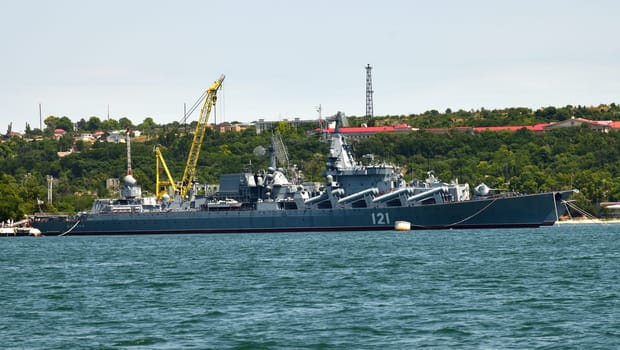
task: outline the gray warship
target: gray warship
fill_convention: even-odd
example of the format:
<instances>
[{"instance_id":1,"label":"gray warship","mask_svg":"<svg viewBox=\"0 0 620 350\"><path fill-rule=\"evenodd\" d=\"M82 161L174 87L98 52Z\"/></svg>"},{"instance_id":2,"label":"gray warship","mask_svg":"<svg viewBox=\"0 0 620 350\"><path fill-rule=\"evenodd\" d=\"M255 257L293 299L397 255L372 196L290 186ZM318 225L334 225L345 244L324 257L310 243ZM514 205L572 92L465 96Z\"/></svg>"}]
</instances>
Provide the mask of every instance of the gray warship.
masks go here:
<instances>
[{"instance_id":1,"label":"gray warship","mask_svg":"<svg viewBox=\"0 0 620 350\"><path fill-rule=\"evenodd\" d=\"M31 224L45 235L179 234L198 233L248 233L271 232L393 230L404 222L406 229L522 228L553 225L566 211L566 201L575 190L565 190L532 194L496 193L483 184L473 189L467 184L441 182L429 171L425 180L407 183L396 166L383 163L363 164L355 160L349 145L337 126L331 136L329 153L323 175L325 180L321 185L300 183L294 175L290 180L285 169L277 167L277 159L271 146L270 168L260 171L222 175L217 193L198 195L195 187L185 199L180 196L158 198L142 196L140 187L133 176L128 151L128 172L123 181L120 198L95 200L91 210L73 215L55 215L35 214L30 218Z\"/></svg>"}]
</instances>

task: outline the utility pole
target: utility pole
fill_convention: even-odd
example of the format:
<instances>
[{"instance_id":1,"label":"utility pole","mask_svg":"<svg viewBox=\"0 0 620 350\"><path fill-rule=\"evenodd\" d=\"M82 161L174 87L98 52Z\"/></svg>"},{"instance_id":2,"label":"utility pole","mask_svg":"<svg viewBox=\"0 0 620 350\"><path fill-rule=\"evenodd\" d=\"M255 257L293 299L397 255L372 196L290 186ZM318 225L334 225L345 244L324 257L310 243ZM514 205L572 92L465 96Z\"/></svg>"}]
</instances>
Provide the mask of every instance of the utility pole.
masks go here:
<instances>
[{"instance_id":1,"label":"utility pole","mask_svg":"<svg viewBox=\"0 0 620 350\"><path fill-rule=\"evenodd\" d=\"M53 204L52 199L52 190L54 177L51 175L47 175L48 189L47 197L48 201L48 204L51 205Z\"/></svg>"},{"instance_id":2,"label":"utility pole","mask_svg":"<svg viewBox=\"0 0 620 350\"><path fill-rule=\"evenodd\" d=\"M369 63L365 68L366 70L366 118L373 118L373 94L374 92L372 88L372 79L371 72L372 68Z\"/></svg>"}]
</instances>

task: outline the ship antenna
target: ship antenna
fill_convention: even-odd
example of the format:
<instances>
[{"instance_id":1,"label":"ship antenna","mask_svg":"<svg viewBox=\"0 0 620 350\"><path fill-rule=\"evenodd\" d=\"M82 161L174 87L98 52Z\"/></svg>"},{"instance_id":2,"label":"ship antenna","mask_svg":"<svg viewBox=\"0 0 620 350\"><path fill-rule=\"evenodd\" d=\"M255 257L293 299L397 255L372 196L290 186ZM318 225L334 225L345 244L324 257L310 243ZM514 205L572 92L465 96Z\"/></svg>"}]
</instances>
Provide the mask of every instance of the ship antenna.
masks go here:
<instances>
[{"instance_id":1,"label":"ship antenna","mask_svg":"<svg viewBox=\"0 0 620 350\"><path fill-rule=\"evenodd\" d=\"M339 111L336 115L335 118L335 127L334 132L335 134L340 133L340 128L342 125L344 121L344 117L343 113Z\"/></svg>"},{"instance_id":2,"label":"ship antenna","mask_svg":"<svg viewBox=\"0 0 620 350\"><path fill-rule=\"evenodd\" d=\"M132 174L131 157L131 150L130 133L131 131L128 127L126 130L126 138L127 158L127 175L134 175Z\"/></svg>"},{"instance_id":3,"label":"ship antenna","mask_svg":"<svg viewBox=\"0 0 620 350\"><path fill-rule=\"evenodd\" d=\"M374 115L373 106L373 94L374 92L372 88L372 75L371 73L372 67L369 63L365 68L366 70L366 118L368 119L372 119Z\"/></svg>"}]
</instances>

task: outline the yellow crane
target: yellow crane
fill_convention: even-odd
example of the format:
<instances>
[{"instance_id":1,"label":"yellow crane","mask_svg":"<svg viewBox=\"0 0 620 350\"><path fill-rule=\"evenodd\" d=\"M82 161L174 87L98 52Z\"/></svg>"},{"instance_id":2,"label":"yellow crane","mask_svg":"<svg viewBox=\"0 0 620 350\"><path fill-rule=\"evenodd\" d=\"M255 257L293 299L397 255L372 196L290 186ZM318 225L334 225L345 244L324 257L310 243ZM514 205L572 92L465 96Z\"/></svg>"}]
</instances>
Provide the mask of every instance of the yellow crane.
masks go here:
<instances>
[{"instance_id":1,"label":"yellow crane","mask_svg":"<svg viewBox=\"0 0 620 350\"><path fill-rule=\"evenodd\" d=\"M156 194L157 200L162 200L164 195L168 194L169 188L175 193L177 192L176 184L169 170L158 145L154 150L156 158ZM167 178L167 180L160 179L160 174L165 171Z\"/></svg>"},{"instance_id":2,"label":"yellow crane","mask_svg":"<svg viewBox=\"0 0 620 350\"><path fill-rule=\"evenodd\" d=\"M220 88L226 75L221 75L219 79L214 82L207 90L206 95L195 130L189 153L183 175L181 180L176 186L158 146L155 148L156 160L156 194L158 199L161 199L169 186L180 194L181 198L185 198L189 192L194 181L196 173L196 168L202 144L208 124L208 120L211 110L217 99L216 93ZM166 173L168 180L161 180L159 175L161 167Z\"/></svg>"}]
</instances>

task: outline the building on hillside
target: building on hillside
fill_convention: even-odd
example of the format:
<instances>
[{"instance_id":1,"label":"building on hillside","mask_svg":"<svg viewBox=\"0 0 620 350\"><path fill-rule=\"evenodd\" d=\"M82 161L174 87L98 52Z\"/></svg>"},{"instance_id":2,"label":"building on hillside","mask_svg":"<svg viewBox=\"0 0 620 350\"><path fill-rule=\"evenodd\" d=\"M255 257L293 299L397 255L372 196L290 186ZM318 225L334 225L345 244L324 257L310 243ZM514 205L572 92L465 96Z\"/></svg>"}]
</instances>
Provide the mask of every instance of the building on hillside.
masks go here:
<instances>
[{"instance_id":1,"label":"building on hillside","mask_svg":"<svg viewBox=\"0 0 620 350\"><path fill-rule=\"evenodd\" d=\"M574 119L551 123L544 123L528 126L505 126L471 127L467 126L447 128L434 128L418 129L405 124L395 126L361 127L341 127L340 131L351 138L366 138L376 133L383 132L389 133L396 132L409 132L421 130L433 133L463 132L506 131L517 131L524 128L537 133L541 133L549 129L563 127L573 127L586 124L592 129L606 132L611 129L620 129L620 122L602 121L597 121L580 118L574 118ZM326 120L315 119L305 120L298 118L291 120L284 119L268 121L264 119L260 119L251 123L255 125L257 134L267 131L271 132L279 122L283 122L292 127L298 127L302 125L319 125ZM226 122L215 125L208 126L216 131L225 132L240 132L245 130L252 125L234 124ZM334 129L331 124L330 127L322 129L324 132L333 133ZM320 132L321 128L317 128L313 132Z\"/></svg>"},{"instance_id":2,"label":"building on hillside","mask_svg":"<svg viewBox=\"0 0 620 350\"><path fill-rule=\"evenodd\" d=\"M63 137L66 133L66 131L64 129L60 128L56 128L54 131L54 137L57 141L58 140Z\"/></svg>"},{"instance_id":3,"label":"building on hillside","mask_svg":"<svg viewBox=\"0 0 620 350\"><path fill-rule=\"evenodd\" d=\"M75 153L77 153L73 147L72 147L67 151L61 151L57 152L57 156L60 158L62 158L68 155Z\"/></svg>"},{"instance_id":4,"label":"building on hillside","mask_svg":"<svg viewBox=\"0 0 620 350\"><path fill-rule=\"evenodd\" d=\"M603 132L607 132L612 129L620 130L620 121L615 122L609 121L598 121L579 118L572 119L559 122L545 123L527 126L503 126L471 127L433 128L420 129L411 127L405 124L398 125L393 127L389 126L375 127L358 127L350 128L344 127L340 128L340 132L354 139L366 138L380 132L385 132L389 133L398 132L408 132L421 130L425 132L434 133L464 132L475 133L479 133L487 131L492 132L510 131L515 132L522 129L526 129L536 133L541 133L551 129L565 127L579 127L586 124L591 130L599 130ZM334 127L323 129L324 132L333 133ZM320 132L320 129L315 129L315 132Z\"/></svg>"},{"instance_id":5,"label":"building on hillside","mask_svg":"<svg viewBox=\"0 0 620 350\"><path fill-rule=\"evenodd\" d=\"M106 189L111 193L118 193L120 190L120 179L118 178L110 178L106 179Z\"/></svg>"},{"instance_id":6,"label":"building on hillside","mask_svg":"<svg viewBox=\"0 0 620 350\"><path fill-rule=\"evenodd\" d=\"M23 134L19 132L15 131L11 131L7 133L7 137L10 138L23 138Z\"/></svg>"},{"instance_id":7,"label":"building on hillside","mask_svg":"<svg viewBox=\"0 0 620 350\"><path fill-rule=\"evenodd\" d=\"M221 133L230 132L241 132L249 128L250 126L251 125L237 124L232 124L228 122L224 122L216 125L210 125L210 126L213 130L218 131Z\"/></svg>"},{"instance_id":8,"label":"building on hillside","mask_svg":"<svg viewBox=\"0 0 620 350\"><path fill-rule=\"evenodd\" d=\"M116 131L108 134L105 139L107 143L125 143L126 139L125 135L121 135L120 132L116 132Z\"/></svg>"},{"instance_id":9,"label":"building on hillside","mask_svg":"<svg viewBox=\"0 0 620 350\"><path fill-rule=\"evenodd\" d=\"M506 126L484 127L476 127L472 129L476 132L490 131L494 132L501 131L517 131L525 128L526 129L535 132L540 133L544 132L546 128L553 124L547 123L542 124L538 124L530 126Z\"/></svg>"},{"instance_id":10,"label":"building on hillside","mask_svg":"<svg viewBox=\"0 0 620 350\"><path fill-rule=\"evenodd\" d=\"M420 129L423 131L431 133L437 133L442 134L452 132L461 132L465 133L466 132L473 133L474 129L471 127L454 127L450 128L430 128ZM414 129L417 130L419 129Z\"/></svg>"},{"instance_id":11,"label":"building on hillside","mask_svg":"<svg viewBox=\"0 0 620 350\"><path fill-rule=\"evenodd\" d=\"M256 134L260 134L265 131L269 131L269 132L273 130L276 124L283 122L287 123L290 127L298 127L304 124L309 125L319 125L319 119L306 120L302 120L299 118L294 118L293 120L289 120L285 119L276 121L265 121L264 119L260 119L257 121L252 122L252 124L255 124L256 130Z\"/></svg>"},{"instance_id":12,"label":"building on hillside","mask_svg":"<svg viewBox=\"0 0 620 350\"><path fill-rule=\"evenodd\" d=\"M83 133L79 135L74 137L74 141L80 141L88 143L93 143L96 141L96 137L91 133Z\"/></svg>"},{"instance_id":13,"label":"building on hillside","mask_svg":"<svg viewBox=\"0 0 620 350\"><path fill-rule=\"evenodd\" d=\"M606 121L591 120L583 118L571 118L563 121L552 123L545 127L545 130L568 127L580 127L585 124L590 129L603 132L607 132L613 128L614 123L608 120Z\"/></svg>"},{"instance_id":14,"label":"building on hillside","mask_svg":"<svg viewBox=\"0 0 620 350\"><path fill-rule=\"evenodd\" d=\"M401 124L396 126L386 126L370 127L366 126L358 127L343 127L339 128L339 132L353 139L358 139L367 138L377 133L408 133L412 131L418 131L407 124ZM327 128L322 130L328 133L332 133L336 130L333 128ZM316 131L320 131L318 128Z\"/></svg>"}]
</instances>

